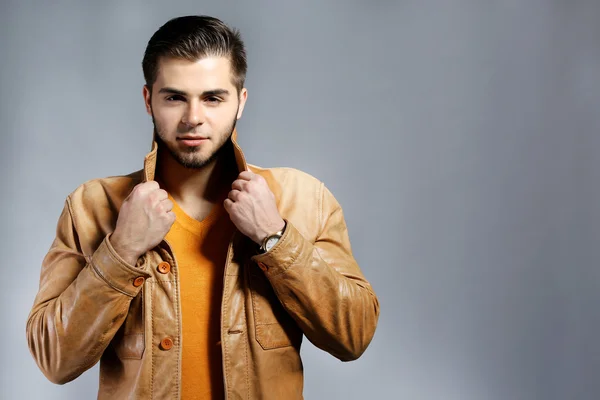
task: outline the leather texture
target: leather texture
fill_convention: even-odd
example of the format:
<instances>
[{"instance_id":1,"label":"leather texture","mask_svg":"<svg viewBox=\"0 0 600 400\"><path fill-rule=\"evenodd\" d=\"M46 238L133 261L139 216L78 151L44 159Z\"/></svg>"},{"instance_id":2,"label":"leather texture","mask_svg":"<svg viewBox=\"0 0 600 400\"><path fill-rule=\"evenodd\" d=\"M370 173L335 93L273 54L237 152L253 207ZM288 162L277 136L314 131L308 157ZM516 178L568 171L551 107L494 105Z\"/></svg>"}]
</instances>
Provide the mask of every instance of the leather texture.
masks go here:
<instances>
[{"instance_id":1,"label":"leather texture","mask_svg":"<svg viewBox=\"0 0 600 400\"><path fill-rule=\"evenodd\" d=\"M180 399L181 331L181 312L177 261L168 242L164 241L138 259L137 265L129 265L115 252L110 242L121 204L136 184L153 179L156 163L157 145L154 141L151 152L145 157L143 169L128 175L91 180L81 185L68 196L58 222L56 236L42 264L39 289L27 322L26 332L30 350L40 369L49 380L58 384L69 382L100 361L99 399ZM230 241L225 269L221 316L221 342L226 398L231 399L303 399L303 373L300 348L304 336L317 347L344 361L356 360L366 349L373 337L379 316L379 301L353 256L342 208L324 184L306 173L290 168L265 169L247 163L233 132L231 139L239 172L248 169L264 177L275 195L279 211L287 223L284 235L268 253L258 254L252 241L236 231Z\"/></svg>"}]
</instances>

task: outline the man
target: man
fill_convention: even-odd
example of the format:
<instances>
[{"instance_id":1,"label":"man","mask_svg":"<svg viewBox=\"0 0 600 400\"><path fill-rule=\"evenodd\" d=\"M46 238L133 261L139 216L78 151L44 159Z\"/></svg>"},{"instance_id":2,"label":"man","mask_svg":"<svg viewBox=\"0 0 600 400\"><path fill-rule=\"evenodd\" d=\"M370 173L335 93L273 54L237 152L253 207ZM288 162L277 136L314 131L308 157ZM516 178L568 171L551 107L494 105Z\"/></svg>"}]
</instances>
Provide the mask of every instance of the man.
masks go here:
<instances>
[{"instance_id":1,"label":"man","mask_svg":"<svg viewBox=\"0 0 600 400\"><path fill-rule=\"evenodd\" d=\"M100 360L99 398L184 399L302 399L303 369L299 351L303 335L320 348L343 361L355 360L363 353L373 337L379 314L379 302L353 257L341 207L323 183L305 173L289 168L264 169L248 164L236 141L235 122L241 117L247 97L245 88L246 54L239 34L217 19L200 15L171 19L151 37L142 63L146 82L143 91L146 108L155 123L152 151L145 157L143 170L128 175L87 181L68 196L58 224L56 237L42 264L40 288L27 322L27 337L31 353L48 380L61 384L71 381Z\"/></svg>"}]
</instances>

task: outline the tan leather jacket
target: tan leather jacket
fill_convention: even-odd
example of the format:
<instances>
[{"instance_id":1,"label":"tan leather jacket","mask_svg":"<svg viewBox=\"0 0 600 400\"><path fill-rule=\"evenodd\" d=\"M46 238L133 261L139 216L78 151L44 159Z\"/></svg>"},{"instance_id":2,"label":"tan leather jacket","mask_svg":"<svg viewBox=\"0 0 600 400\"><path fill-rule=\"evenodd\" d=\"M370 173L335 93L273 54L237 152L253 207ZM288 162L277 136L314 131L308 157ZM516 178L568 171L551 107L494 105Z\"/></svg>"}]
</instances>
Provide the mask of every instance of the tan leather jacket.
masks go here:
<instances>
[{"instance_id":1,"label":"tan leather jacket","mask_svg":"<svg viewBox=\"0 0 600 400\"><path fill-rule=\"evenodd\" d=\"M145 157L143 170L127 175L87 181L68 196L57 226L56 237L42 264L39 290L27 322L26 332L30 350L40 369L50 381L60 384L73 380L100 360L99 399L180 399L181 319L177 262L168 242L164 241L141 257L135 266L129 265L116 254L109 241L121 204L136 184L154 178L157 150L155 141L151 152ZM341 207L329 190L318 180L305 173L289 168L262 169L247 163L233 133L232 140L238 170L249 169L265 177L277 200L278 208L287 225L283 238L266 254L257 254L255 244L236 230L230 242L225 269L221 321L221 341L225 390L227 399L303 399L303 368L299 352L303 334L315 345L343 361L355 360L364 352L373 337L379 314L379 302L353 257Z\"/></svg>"}]
</instances>

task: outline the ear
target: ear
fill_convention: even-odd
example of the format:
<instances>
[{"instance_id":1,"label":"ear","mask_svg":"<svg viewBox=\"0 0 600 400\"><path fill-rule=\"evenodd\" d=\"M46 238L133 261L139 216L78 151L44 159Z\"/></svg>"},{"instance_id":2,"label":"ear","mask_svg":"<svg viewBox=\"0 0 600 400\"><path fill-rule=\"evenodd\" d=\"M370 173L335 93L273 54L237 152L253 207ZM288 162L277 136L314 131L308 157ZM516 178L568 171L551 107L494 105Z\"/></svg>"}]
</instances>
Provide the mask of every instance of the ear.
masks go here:
<instances>
[{"instance_id":1,"label":"ear","mask_svg":"<svg viewBox=\"0 0 600 400\"><path fill-rule=\"evenodd\" d=\"M151 88L144 84L143 89L143 95L146 109L148 114L152 116L151 97Z\"/></svg>"},{"instance_id":2,"label":"ear","mask_svg":"<svg viewBox=\"0 0 600 400\"><path fill-rule=\"evenodd\" d=\"M242 116L245 105L247 98L247 93L248 93L246 88L242 88L239 95L239 105L237 114L236 119L239 120Z\"/></svg>"}]
</instances>

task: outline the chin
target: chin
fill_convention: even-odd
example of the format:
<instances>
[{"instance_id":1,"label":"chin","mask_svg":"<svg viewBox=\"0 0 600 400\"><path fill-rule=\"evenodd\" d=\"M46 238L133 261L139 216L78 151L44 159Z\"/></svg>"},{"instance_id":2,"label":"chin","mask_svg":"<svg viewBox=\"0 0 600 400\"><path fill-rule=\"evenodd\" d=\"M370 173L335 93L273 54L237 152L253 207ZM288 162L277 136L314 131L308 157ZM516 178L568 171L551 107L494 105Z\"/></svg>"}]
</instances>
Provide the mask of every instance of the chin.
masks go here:
<instances>
[{"instance_id":1,"label":"chin","mask_svg":"<svg viewBox=\"0 0 600 400\"><path fill-rule=\"evenodd\" d=\"M198 169L203 167L209 163L215 157L208 149L204 149L192 153L188 152L179 152L177 159L179 163L187 168Z\"/></svg>"},{"instance_id":2,"label":"chin","mask_svg":"<svg viewBox=\"0 0 600 400\"><path fill-rule=\"evenodd\" d=\"M177 159L177 162L182 166L188 169L200 169L207 165L207 161L209 161L205 158L200 159L198 158L191 159L187 159L183 158L185 159Z\"/></svg>"}]
</instances>

